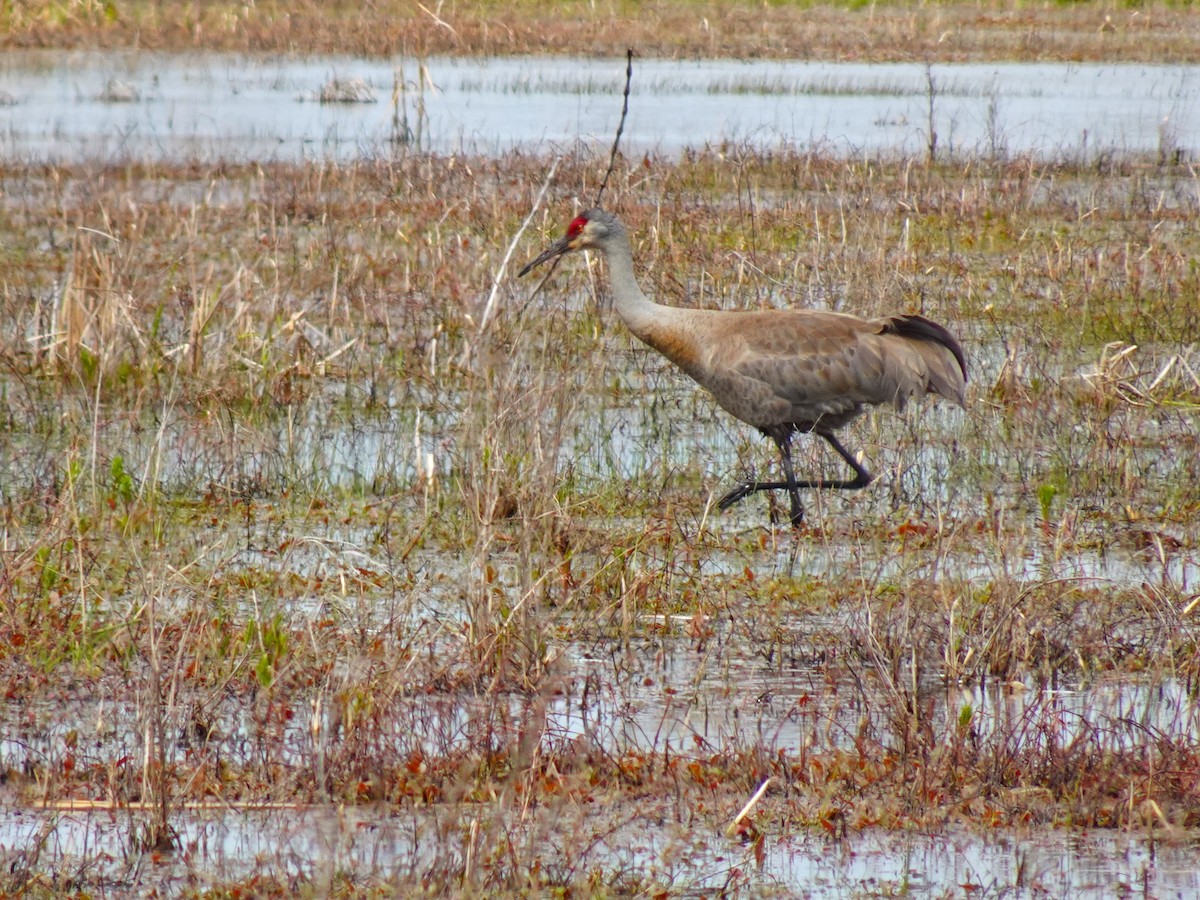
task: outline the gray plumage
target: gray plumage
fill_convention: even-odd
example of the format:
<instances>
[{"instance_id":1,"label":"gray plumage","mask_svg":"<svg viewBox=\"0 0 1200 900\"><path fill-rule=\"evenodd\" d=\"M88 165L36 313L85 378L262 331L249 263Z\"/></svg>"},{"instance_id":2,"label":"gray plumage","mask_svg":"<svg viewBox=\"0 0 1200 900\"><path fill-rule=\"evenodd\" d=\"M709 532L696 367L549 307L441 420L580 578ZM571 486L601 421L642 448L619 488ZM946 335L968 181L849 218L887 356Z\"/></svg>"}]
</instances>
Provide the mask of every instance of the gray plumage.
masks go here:
<instances>
[{"instance_id":1,"label":"gray plumage","mask_svg":"<svg viewBox=\"0 0 1200 900\"><path fill-rule=\"evenodd\" d=\"M653 303L643 294L634 275L631 246L624 227L616 217L601 209L590 209L572 221L565 235L521 270L521 275L543 262L568 252L596 248L606 257L616 310L635 336L667 357L713 395L720 407L770 437L780 449L786 480L782 482L747 482L727 494L720 503L722 510L754 491L788 489L794 525L804 517L797 489L804 487L860 489L870 483L872 476L839 442L833 432L856 418L868 406L891 404L901 410L911 398L932 392L964 406L967 368L960 344L944 327L919 315L901 315L869 319L841 313L800 309L753 311L692 310ZM844 481L796 481L792 467L789 442L796 431L820 434L856 472L856 478Z\"/></svg>"}]
</instances>

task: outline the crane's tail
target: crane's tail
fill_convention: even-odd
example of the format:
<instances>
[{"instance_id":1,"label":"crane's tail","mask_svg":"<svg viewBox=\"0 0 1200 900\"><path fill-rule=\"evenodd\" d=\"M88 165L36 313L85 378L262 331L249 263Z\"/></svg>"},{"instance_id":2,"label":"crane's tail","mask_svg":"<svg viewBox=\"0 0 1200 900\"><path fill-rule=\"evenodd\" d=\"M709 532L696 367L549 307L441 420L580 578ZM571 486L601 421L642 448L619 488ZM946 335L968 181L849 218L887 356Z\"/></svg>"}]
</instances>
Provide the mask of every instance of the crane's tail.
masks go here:
<instances>
[{"instance_id":1,"label":"crane's tail","mask_svg":"<svg viewBox=\"0 0 1200 900\"><path fill-rule=\"evenodd\" d=\"M930 373L930 387L938 394L963 405L965 400L965 388L967 380L967 365L961 345L951 333L938 323L919 315L898 315L890 318L884 332L915 340L922 349L921 355L925 358ZM924 348L933 349L937 347L943 348L951 353L958 367L952 366L943 352L927 353Z\"/></svg>"}]
</instances>

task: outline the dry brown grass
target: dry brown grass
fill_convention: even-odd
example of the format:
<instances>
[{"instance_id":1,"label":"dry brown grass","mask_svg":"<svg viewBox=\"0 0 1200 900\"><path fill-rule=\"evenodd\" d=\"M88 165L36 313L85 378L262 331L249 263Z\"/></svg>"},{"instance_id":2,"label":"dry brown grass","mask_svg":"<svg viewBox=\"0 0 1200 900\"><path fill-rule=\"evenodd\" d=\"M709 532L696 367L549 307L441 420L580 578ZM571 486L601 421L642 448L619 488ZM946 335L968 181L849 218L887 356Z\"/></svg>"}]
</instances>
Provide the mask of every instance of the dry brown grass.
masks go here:
<instances>
[{"instance_id":1,"label":"dry brown grass","mask_svg":"<svg viewBox=\"0 0 1200 900\"><path fill-rule=\"evenodd\" d=\"M1000 0L976 4L847 3L828 5L780 3L757 4L671 0L650 3L525 0L519 3L457 2L421 5L393 0L370 4L298 2L155 3L144 0L30 0L3 5L0 47L139 47L145 49L391 55L495 55L539 53L621 56L629 46L644 56L920 61L1126 61L1190 63L1200 58L1200 32L1189 4L1168 2L1121 4L1022 3Z\"/></svg>"}]
</instances>

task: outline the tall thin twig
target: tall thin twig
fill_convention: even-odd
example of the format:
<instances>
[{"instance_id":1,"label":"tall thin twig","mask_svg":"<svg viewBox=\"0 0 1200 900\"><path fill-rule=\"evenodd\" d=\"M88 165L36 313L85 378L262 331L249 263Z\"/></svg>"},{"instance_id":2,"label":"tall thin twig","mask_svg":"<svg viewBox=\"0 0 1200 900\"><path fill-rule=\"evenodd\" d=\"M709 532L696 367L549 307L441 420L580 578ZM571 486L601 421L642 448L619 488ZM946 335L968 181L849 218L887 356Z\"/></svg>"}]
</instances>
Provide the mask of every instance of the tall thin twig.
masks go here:
<instances>
[{"instance_id":1,"label":"tall thin twig","mask_svg":"<svg viewBox=\"0 0 1200 900\"><path fill-rule=\"evenodd\" d=\"M632 63L634 54L633 49L629 47L627 54L626 80L623 95L622 111L610 153L609 165L594 200L592 206L599 206L610 177L614 170L620 142L628 112L632 75Z\"/></svg>"},{"instance_id":2,"label":"tall thin twig","mask_svg":"<svg viewBox=\"0 0 1200 900\"><path fill-rule=\"evenodd\" d=\"M632 64L634 53L633 48L628 48L627 53L626 79L623 94L622 111L610 153L609 165L591 206L599 206L610 177L614 169L628 111L632 77ZM558 257L551 261L550 266L536 286L530 293L529 298L536 296L544 285L553 275L562 258ZM487 319L487 311L491 309L492 299L490 298L485 312L484 323ZM542 191L543 195L553 174L553 168ZM526 221L526 225L533 214L531 210L530 216ZM539 194L538 202L540 202L542 194ZM482 323L479 331L482 333ZM510 255L512 249L510 244Z\"/></svg>"},{"instance_id":3,"label":"tall thin twig","mask_svg":"<svg viewBox=\"0 0 1200 900\"><path fill-rule=\"evenodd\" d=\"M510 243L503 259L494 277L492 288L483 310L477 330L476 342L481 339L490 321L502 281L509 262L520 238L534 217L553 179L561 157L556 157L536 198L533 206ZM465 365L474 344L467 344L464 348L462 361Z\"/></svg>"}]
</instances>

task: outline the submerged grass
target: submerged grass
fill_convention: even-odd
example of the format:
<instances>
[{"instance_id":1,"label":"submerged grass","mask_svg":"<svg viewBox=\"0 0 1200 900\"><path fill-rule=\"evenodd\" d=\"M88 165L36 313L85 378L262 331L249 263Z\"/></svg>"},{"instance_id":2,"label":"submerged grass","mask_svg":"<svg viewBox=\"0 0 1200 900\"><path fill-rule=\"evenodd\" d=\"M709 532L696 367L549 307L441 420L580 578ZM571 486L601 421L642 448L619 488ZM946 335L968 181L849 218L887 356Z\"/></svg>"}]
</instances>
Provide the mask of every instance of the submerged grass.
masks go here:
<instances>
[{"instance_id":1,"label":"submerged grass","mask_svg":"<svg viewBox=\"0 0 1200 900\"><path fill-rule=\"evenodd\" d=\"M781 886L771 869L720 867L721 831L766 778L771 785L741 831L752 856L804 828L841 838L868 829L1080 825L1126 828L1176 840L1200 823L1196 793L1196 554L1200 499L1195 417L1200 405L1195 233L1182 226L1200 211L1192 172L1156 161L973 159L934 164L724 147L622 164L608 197L630 226L646 287L665 302L726 308L809 305L866 313L926 312L963 336L973 373L970 409L872 415L848 436L882 478L860 497L811 497L811 525L798 535L767 525L768 499L719 516L711 501L745 468L768 466L768 450L620 328L586 262L565 264L540 294L503 277L500 306L485 324L488 291L549 163L531 154L492 159L411 155L347 165L7 167L1 184L0 345L6 438L0 443L0 687L6 699L0 756L6 807L45 814L45 841L7 848L3 892L145 884L144 864L157 859L159 884L259 890L639 891ZM198 851L204 805L382 810L401 832L383 864L303 847L294 857ZM603 160L569 155L518 259L556 235L604 170ZM69 827L52 812L94 808L112 817L92 835L104 859L46 843Z\"/></svg>"}]
</instances>

